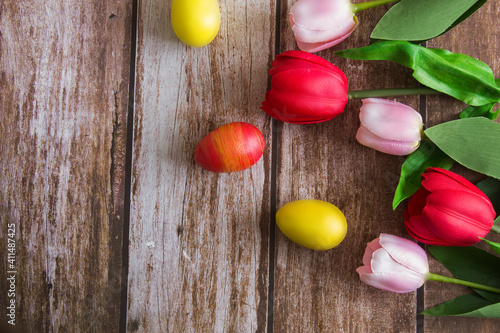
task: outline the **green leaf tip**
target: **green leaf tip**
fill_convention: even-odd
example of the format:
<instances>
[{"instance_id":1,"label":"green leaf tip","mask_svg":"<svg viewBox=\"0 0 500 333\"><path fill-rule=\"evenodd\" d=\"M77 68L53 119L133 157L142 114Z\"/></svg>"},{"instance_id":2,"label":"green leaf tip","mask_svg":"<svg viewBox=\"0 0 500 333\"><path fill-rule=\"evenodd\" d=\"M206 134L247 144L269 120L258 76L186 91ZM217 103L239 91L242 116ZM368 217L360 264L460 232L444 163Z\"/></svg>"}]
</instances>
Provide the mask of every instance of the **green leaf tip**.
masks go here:
<instances>
[{"instance_id":1,"label":"green leaf tip","mask_svg":"<svg viewBox=\"0 0 500 333\"><path fill-rule=\"evenodd\" d=\"M378 23L371 34L371 38L375 39L390 40L419 41L424 41L439 36L467 18L484 4L487 0L442 0L438 1L432 0L403 0L390 8Z\"/></svg>"}]
</instances>

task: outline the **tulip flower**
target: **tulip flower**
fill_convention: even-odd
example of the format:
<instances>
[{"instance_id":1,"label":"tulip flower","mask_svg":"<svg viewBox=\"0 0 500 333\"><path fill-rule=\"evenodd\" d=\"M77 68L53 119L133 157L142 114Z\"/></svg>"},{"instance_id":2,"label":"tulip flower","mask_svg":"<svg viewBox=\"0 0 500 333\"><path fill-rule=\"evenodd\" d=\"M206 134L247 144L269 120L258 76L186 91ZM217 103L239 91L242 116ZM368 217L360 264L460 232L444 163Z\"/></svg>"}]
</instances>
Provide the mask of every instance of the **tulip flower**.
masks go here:
<instances>
[{"instance_id":1,"label":"tulip flower","mask_svg":"<svg viewBox=\"0 0 500 333\"><path fill-rule=\"evenodd\" d=\"M481 284L440 275L429 272L428 259L425 250L415 243L407 239L388 234L381 233L379 237L368 244L363 257L363 266L356 269L361 281L371 286L388 291L399 293L405 293L414 291L423 285L426 280L438 281L457 284L496 293L500 293L500 289Z\"/></svg>"},{"instance_id":2,"label":"tulip flower","mask_svg":"<svg viewBox=\"0 0 500 333\"><path fill-rule=\"evenodd\" d=\"M404 293L413 291L420 287L428 279L429 271L427 256L424 250L417 244L407 239L387 234L381 234L380 237L368 243L363 259L364 266L360 267L356 270L360 277L361 281L380 289L400 293Z\"/></svg>"},{"instance_id":3,"label":"tulip flower","mask_svg":"<svg viewBox=\"0 0 500 333\"><path fill-rule=\"evenodd\" d=\"M314 123L330 120L343 112L348 99L348 82L346 77L340 69L322 58L305 52L292 50L284 52L276 57L269 72L272 76L271 85L271 90L266 93L265 100L260 108L276 119L284 122L301 124Z\"/></svg>"},{"instance_id":4,"label":"tulip flower","mask_svg":"<svg viewBox=\"0 0 500 333\"><path fill-rule=\"evenodd\" d=\"M356 137L359 143L382 152L394 155L408 155L418 148L420 143L423 124L420 114L409 106L393 101L376 98L365 98L360 111L360 116L361 126L358 131Z\"/></svg>"},{"instance_id":5,"label":"tulip flower","mask_svg":"<svg viewBox=\"0 0 500 333\"><path fill-rule=\"evenodd\" d=\"M289 18L296 41L299 48L304 51L313 53L333 46L339 43L349 36L354 30L359 22L354 14L350 0L299 0L294 4L290 10Z\"/></svg>"},{"instance_id":6,"label":"tulip flower","mask_svg":"<svg viewBox=\"0 0 500 333\"><path fill-rule=\"evenodd\" d=\"M439 168L429 168L422 175L422 186L411 198L407 209L404 214L405 224L406 229L413 238L425 244L443 246L469 246L477 243L491 230L496 215L489 198L474 185L462 177L450 171Z\"/></svg>"},{"instance_id":7,"label":"tulip flower","mask_svg":"<svg viewBox=\"0 0 500 333\"><path fill-rule=\"evenodd\" d=\"M299 0L294 4L290 10L289 17L293 32L299 48L303 51L314 53L338 44L348 37L354 31L359 21L355 15L356 12L391 2L396 0L380 0L367 2L354 5L348 0Z\"/></svg>"},{"instance_id":8,"label":"tulip flower","mask_svg":"<svg viewBox=\"0 0 500 333\"><path fill-rule=\"evenodd\" d=\"M328 61L318 56L302 51L290 50L277 55L269 72L272 77L270 90L265 94L265 99L260 108L277 120L289 123L304 124L323 122L331 119L342 113L346 104L349 99L369 98L388 96L438 94L435 90L425 87L385 89L348 91L348 82L344 73L337 67ZM414 142L409 144L419 145ZM403 109L399 106L398 110Z\"/></svg>"}]
</instances>

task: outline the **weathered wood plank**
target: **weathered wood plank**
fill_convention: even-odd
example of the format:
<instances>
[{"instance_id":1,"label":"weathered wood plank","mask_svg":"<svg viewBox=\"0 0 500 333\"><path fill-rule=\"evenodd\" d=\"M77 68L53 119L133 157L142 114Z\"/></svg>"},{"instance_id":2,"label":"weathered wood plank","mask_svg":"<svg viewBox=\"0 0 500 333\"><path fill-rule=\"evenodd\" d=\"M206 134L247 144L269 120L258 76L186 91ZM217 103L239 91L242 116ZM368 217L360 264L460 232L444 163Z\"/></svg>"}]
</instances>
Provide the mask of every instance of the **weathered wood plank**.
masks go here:
<instances>
[{"instance_id":1,"label":"weathered wood plank","mask_svg":"<svg viewBox=\"0 0 500 333\"><path fill-rule=\"evenodd\" d=\"M360 101L349 101L343 114L328 122L312 125L298 125L280 124L277 178L277 208L291 201L308 198L325 200L338 206L346 215L348 226L347 238L336 248L325 252L312 251L292 243L277 228L276 235L276 254L274 320L274 332L410 332L416 329L416 293L396 294L375 289L360 282L355 269L362 265L362 257L367 243L383 232L409 237L404 230L402 207L393 212L391 205L402 159L374 151L357 143L355 137L359 122ZM407 70L396 64L385 62L347 61L334 56L333 50L369 45L369 33L389 6L364 11L358 15L360 23L356 31L341 44L317 54L343 69L349 81L351 90L401 87L418 85ZM284 1L281 13L281 51L297 48L286 17L293 1ZM396 99L418 109L418 96Z\"/></svg>"},{"instance_id":2,"label":"weathered wood plank","mask_svg":"<svg viewBox=\"0 0 500 333\"><path fill-rule=\"evenodd\" d=\"M23 332L67 331L72 332L109 332L118 330L122 283L122 235L123 229L126 132L130 59L130 36L132 1L96 1L73 2L37 1L3 1L0 5L0 163L2 167L0 182L1 253L7 254L7 225L15 224L15 267L7 266L6 256L0 260L2 323L6 320L5 311L8 302L6 272L15 269L16 328Z\"/></svg>"},{"instance_id":3,"label":"weathered wood plank","mask_svg":"<svg viewBox=\"0 0 500 333\"><path fill-rule=\"evenodd\" d=\"M136 95L134 130L134 154L131 215L128 317L128 332L261 332L266 330L267 317L269 229L271 122L259 108L268 82L267 69L274 52L275 1L260 0L248 2L220 1L222 24L219 34L210 45L197 49L188 47L178 41L170 25L170 1L151 0L139 2ZM263 158L249 170L231 174L215 174L203 170L194 163L193 154L196 144L210 131L231 121L246 121L255 125L263 132L267 145Z\"/></svg>"},{"instance_id":4,"label":"weathered wood plank","mask_svg":"<svg viewBox=\"0 0 500 333\"><path fill-rule=\"evenodd\" d=\"M500 40L500 29L497 24L491 24L498 21L498 16L500 1L494 0L488 2L478 11L458 26L444 35L428 42L428 47L444 48L454 52L463 53L476 58L488 64L493 70L495 77L500 77L500 61L498 57L498 47ZM493 332L498 331L498 320L461 317L424 317L424 332L452 332L457 333L464 332ZM427 126L431 126L458 118L458 114L467 106L462 103L446 96L429 96L427 104ZM425 285L425 308L435 306L460 295L471 292L467 288L444 283L430 282ZM482 176L456 164L451 170L464 176L475 183L480 180ZM431 260L431 271L448 276L451 275L442 265L430 256ZM500 237L491 232L486 238L495 241L500 241Z\"/></svg>"}]
</instances>

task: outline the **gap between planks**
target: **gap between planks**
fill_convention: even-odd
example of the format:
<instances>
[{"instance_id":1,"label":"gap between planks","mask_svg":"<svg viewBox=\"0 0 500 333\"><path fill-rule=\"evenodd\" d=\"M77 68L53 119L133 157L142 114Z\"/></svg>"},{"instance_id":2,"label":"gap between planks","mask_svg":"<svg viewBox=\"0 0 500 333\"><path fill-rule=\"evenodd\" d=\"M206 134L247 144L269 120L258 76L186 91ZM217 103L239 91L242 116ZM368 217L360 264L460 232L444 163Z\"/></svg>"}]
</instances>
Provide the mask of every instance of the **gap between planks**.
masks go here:
<instances>
[{"instance_id":1,"label":"gap between planks","mask_svg":"<svg viewBox=\"0 0 500 333\"><path fill-rule=\"evenodd\" d=\"M119 332L123 333L127 333L128 285L129 257L130 229L131 192L132 174L133 150L133 139L135 100L136 61L137 45L138 0L132 0L132 6L130 56L130 70L128 98L127 127L126 147L125 158L125 180L124 203L123 243L122 246L122 273L121 271L122 282L119 325Z\"/></svg>"}]
</instances>

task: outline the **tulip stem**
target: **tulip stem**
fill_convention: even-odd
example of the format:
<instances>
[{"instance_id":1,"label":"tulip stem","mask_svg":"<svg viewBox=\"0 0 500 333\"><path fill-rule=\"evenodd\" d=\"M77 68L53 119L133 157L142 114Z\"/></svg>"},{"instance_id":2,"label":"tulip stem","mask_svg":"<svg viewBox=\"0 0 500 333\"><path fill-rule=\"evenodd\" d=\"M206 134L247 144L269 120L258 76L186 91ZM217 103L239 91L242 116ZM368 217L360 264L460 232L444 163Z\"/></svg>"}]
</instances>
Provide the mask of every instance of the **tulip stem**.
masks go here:
<instances>
[{"instance_id":1,"label":"tulip stem","mask_svg":"<svg viewBox=\"0 0 500 333\"><path fill-rule=\"evenodd\" d=\"M395 96L414 95L436 95L441 93L433 89L426 87L416 87L412 88L394 88L384 89L366 90L348 91L348 99L357 99L379 97Z\"/></svg>"},{"instance_id":2,"label":"tulip stem","mask_svg":"<svg viewBox=\"0 0 500 333\"><path fill-rule=\"evenodd\" d=\"M362 3L354 4L352 4L353 8L353 13L355 14L360 11L375 7L389 3L398 1L400 0L373 0L375 1L370 1Z\"/></svg>"},{"instance_id":3,"label":"tulip stem","mask_svg":"<svg viewBox=\"0 0 500 333\"><path fill-rule=\"evenodd\" d=\"M444 282L457 284L473 288L487 291L500 294L500 288L496 288L476 283L457 279L440 275L439 274L429 273L429 275L428 279L430 280Z\"/></svg>"}]
</instances>

